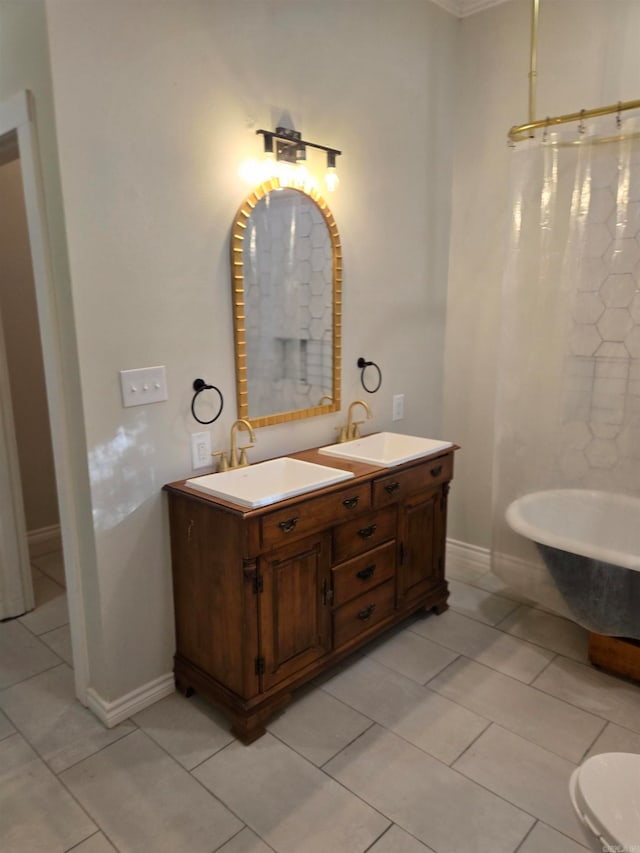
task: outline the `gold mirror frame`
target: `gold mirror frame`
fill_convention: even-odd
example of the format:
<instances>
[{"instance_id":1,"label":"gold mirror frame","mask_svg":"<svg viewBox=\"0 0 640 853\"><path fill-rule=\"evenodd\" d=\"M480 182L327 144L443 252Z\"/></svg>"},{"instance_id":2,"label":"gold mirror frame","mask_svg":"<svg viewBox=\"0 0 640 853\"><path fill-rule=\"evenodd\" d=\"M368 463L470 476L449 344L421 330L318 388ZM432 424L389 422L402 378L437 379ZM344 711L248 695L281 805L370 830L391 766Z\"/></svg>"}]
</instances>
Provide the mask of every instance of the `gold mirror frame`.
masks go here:
<instances>
[{"instance_id":1,"label":"gold mirror frame","mask_svg":"<svg viewBox=\"0 0 640 853\"><path fill-rule=\"evenodd\" d=\"M231 267L237 400L238 418L249 419L253 427L262 427L322 415L340 410L341 402L340 378L341 374L342 260L342 251L337 226L327 203L315 189L306 184L293 180L288 183L275 178L260 185L252 191L239 208L234 219L231 238ZM270 192L282 188L294 189L310 197L321 211L329 232L332 250L333 298L332 318L333 322L333 336L332 403L252 418L249 413L244 286L243 242L249 218L257 203Z\"/></svg>"}]
</instances>

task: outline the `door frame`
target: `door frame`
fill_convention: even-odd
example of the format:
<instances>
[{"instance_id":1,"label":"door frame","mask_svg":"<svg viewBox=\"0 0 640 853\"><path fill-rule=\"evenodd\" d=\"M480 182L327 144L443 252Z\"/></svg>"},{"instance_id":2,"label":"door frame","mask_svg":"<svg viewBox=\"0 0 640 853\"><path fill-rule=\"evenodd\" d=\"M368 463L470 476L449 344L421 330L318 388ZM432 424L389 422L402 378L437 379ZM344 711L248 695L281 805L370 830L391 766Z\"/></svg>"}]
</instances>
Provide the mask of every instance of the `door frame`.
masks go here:
<instances>
[{"instance_id":1,"label":"door frame","mask_svg":"<svg viewBox=\"0 0 640 853\"><path fill-rule=\"evenodd\" d=\"M63 373L62 336L57 309L50 240L47 224L43 178L40 164L33 95L25 89L0 103L0 155L6 141L5 162L15 159L10 147L13 142L20 161L37 305L38 321L41 336L50 424L56 475L56 484L64 558L76 696L86 706L89 680L89 660L84 600L80 567L80 507L72 481L73 459L68 398L69 389Z\"/></svg>"},{"instance_id":2,"label":"door frame","mask_svg":"<svg viewBox=\"0 0 640 853\"><path fill-rule=\"evenodd\" d=\"M35 604L33 584L29 554L25 514L9 373L2 317L0 311L0 463L4 471L0 484L0 502L3 508L0 523L0 549L2 553L0 563L0 619L11 619L33 609ZM6 161L0 156L0 165Z\"/></svg>"}]
</instances>

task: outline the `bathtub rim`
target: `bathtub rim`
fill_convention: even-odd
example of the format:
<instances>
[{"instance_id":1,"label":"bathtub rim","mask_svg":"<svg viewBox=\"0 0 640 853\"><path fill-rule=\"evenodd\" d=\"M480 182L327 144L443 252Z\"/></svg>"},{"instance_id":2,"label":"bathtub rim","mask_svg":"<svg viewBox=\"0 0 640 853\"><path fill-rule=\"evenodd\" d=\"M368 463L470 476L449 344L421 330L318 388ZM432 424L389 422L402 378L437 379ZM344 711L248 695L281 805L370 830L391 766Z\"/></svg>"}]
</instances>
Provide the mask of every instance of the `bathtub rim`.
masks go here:
<instances>
[{"instance_id":1,"label":"bathtub rim","mask_svg":"<svg viewBox=\"0 0 640 853\"><path fill-rule=\"evenodd\" d=\"M523 517L522 511L526 506L552 496L562 495L568 498L579 495L582 499L586 494L596 500L605 501L610 505L638 508L638 521L640 525L640 498L618 493L584 489L548 489L525 494L515 499L510 503L505 512L506 521L512 530L533 542L587 558L591 560L607 563L618 567L640 572L640 554L634 554L615 549L608 548L591 543L585 544L573 538L548 531Z\"/></svg>"}]
</instances>

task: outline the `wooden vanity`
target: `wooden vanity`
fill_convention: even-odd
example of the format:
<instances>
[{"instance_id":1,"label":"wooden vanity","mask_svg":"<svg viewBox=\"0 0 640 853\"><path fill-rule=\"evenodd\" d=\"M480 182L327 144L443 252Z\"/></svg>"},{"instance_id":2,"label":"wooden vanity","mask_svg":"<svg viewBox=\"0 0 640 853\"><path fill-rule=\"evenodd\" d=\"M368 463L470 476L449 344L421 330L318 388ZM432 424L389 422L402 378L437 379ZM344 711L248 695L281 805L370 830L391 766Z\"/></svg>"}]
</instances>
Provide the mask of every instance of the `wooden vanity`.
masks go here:
<instances>
[{"instance_id":1,"label":"wooden vanity","mask_svg":"<svg viewBox=\"0 0 640 853\"><path fill-rule=\"evenodd\" d=\"M414 611L434 609L438 614L447 608L448 589L444 574L447 496L453 472L455 446L433 455L390 468L334 459L310 449L292 457L354 472L354 479L258 509L246 509L187 487L183 481L164 486L168 492L177 644L174 669L177 689L187 695L196 691L221 708L232 719L234 734L247 744L264 734L267 719L288 703L294 690Z\"/></svg>"}]
</instances>

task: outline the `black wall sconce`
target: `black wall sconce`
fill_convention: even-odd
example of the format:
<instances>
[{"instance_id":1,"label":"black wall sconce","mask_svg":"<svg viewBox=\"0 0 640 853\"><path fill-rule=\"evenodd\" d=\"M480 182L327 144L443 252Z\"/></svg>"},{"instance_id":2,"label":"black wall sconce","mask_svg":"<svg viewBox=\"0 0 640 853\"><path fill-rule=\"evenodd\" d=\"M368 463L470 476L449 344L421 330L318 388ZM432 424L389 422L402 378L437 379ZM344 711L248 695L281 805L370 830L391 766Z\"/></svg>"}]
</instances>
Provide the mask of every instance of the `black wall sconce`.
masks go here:
<instances>
[{"instance_id":1,"label":"black wall sconce","mask_svg":"<svg viewBox=\"0 0 640 853\"><path fill-rule=\"evenodd\" d=\"M300 132L280 126L274 131L259 129L255 132L264 136L264 153L266 157L273 157L277 160L299 165L304 164L307 156L307 148L317 149L327 153L327 170L325 176L325 181L328 191L334 191L339 181L336 171L336 157L342 153L340 150L302 139Z\"/></svg>"}]
</instances>

